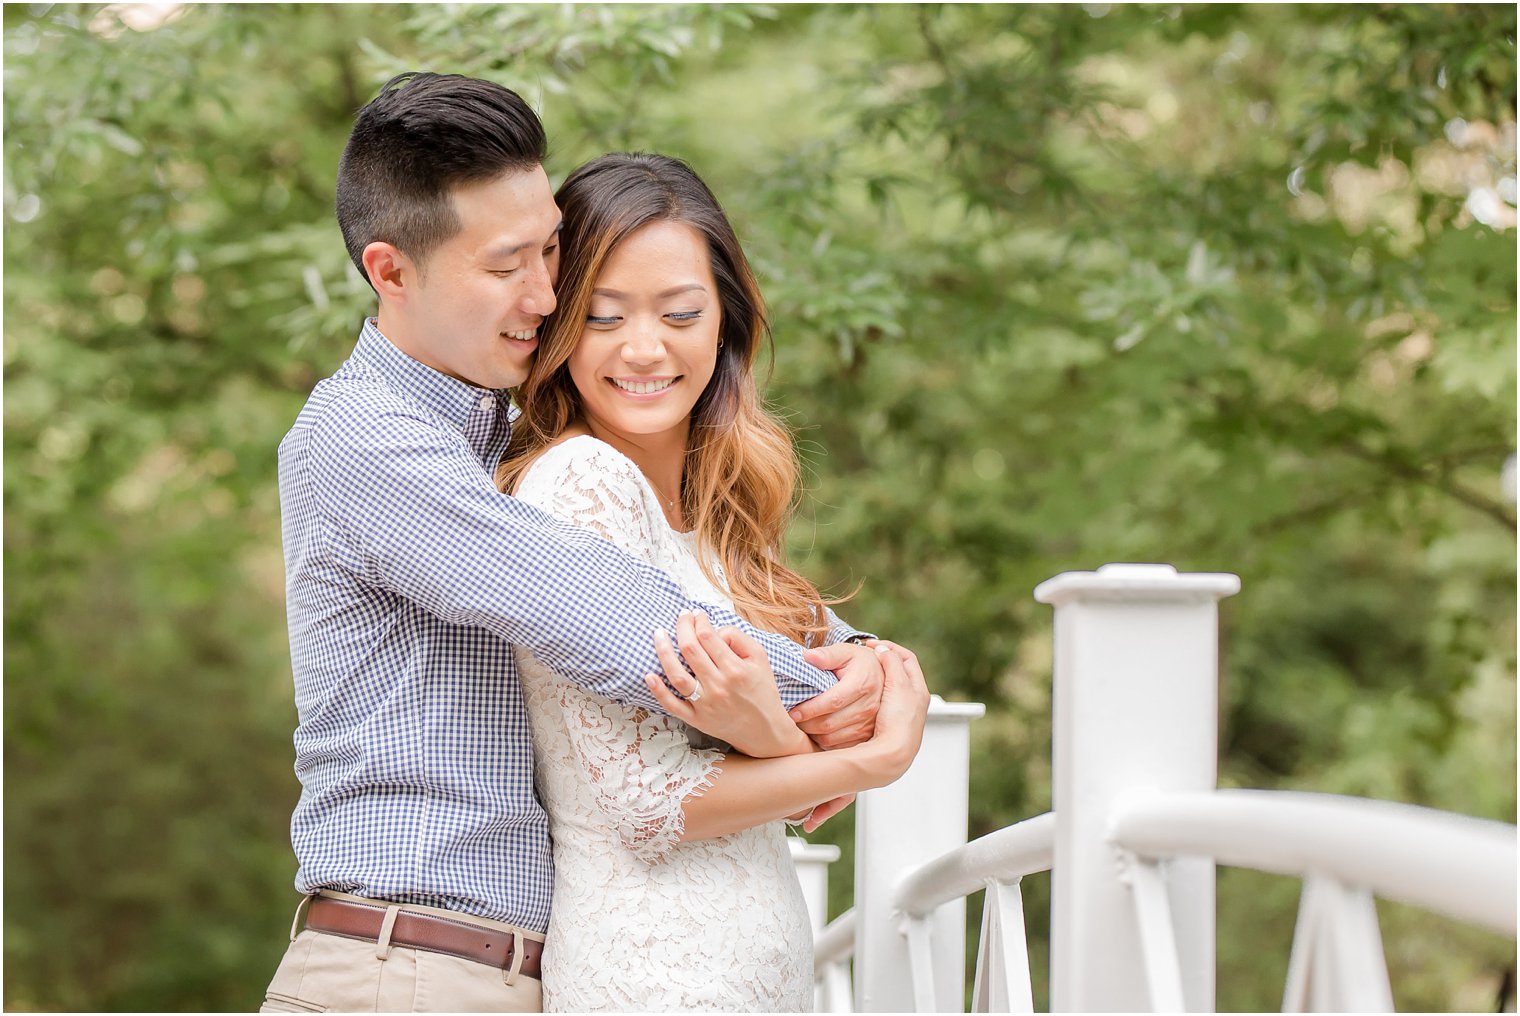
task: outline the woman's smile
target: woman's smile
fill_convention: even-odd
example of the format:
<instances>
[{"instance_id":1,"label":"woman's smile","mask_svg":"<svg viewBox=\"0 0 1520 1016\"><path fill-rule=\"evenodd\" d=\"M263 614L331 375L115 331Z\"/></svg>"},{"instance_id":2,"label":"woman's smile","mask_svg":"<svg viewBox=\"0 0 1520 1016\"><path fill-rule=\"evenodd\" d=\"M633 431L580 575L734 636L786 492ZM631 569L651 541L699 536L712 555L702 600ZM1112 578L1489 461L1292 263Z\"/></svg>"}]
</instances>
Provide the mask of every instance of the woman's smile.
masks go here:
<instances>
[{"instance_id":1,"label":"woman's smile","mask_svg":"<svg viewBox=\"0 0 1520 1016\"><path fill-rule=\"evenodd\" d=\"M678 376L658 378L625 378L611 377L607 379L614 387L631 397L638 398L659 396L667 391L682 378Z\"/></svg>"}]
</instances>

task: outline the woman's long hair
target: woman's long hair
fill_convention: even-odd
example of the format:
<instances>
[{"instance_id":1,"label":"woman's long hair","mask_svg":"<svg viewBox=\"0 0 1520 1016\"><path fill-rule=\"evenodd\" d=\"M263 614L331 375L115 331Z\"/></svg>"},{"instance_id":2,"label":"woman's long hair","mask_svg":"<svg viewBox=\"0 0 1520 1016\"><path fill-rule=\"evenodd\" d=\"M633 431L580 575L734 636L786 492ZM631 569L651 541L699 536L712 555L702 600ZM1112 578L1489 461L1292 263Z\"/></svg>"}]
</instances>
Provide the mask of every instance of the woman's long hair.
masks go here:
<instances>
[{"instance_id":1,"label":"woman's long hair","mask_svg":"<svg viewBox=\"0 0 1520 1016\"><path fill-rule=\"evenodd\" d=\"M730 223L710 190L684 161L658 155L613 153L593 160L574 171L555 195L563 214L561 275L557 289L558 308L548 321L530 376L515 393L521 412L496 480L501 490L513 490L531 462L583 412L567 363L582 335L594 286L610 254L630 235L652 222L671 221L687 224L705 237L721 309L717 361L713 376L693 408L680 492L681 515L696 531L702 569L719 588L726 586L739 614L758 627L781 633L803 644L818 644L828 625L823 600L814 584L782 563L782 539L795 504L798 467L789 430L761 403L752 371L761 344L771 338L759 288ZM709 568L709 550L722 567L724 582Z\"/></svg>"}]
</instances>

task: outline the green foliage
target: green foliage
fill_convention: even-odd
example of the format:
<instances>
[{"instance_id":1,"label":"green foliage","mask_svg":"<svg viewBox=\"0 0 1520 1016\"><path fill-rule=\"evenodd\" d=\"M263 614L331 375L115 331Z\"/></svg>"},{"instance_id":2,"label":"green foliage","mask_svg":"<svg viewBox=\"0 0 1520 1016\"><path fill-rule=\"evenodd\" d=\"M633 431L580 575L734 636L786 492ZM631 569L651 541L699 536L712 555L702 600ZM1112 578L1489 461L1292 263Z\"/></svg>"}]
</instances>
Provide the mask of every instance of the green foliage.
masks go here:
<instances>
[{"instance_id":1,"label":"green foliage","mask_svg":"<svg viewBox=\"0 0 1520 1016\"><path fill-rule=\"evenodd\" d=\"M420 66L500 79L540 106L551 134L551 177L608 148L645 148L689 158L724 200L764 281L777 338L771 397L798 425L811 485L792 542L804 569L836 592L863 586L845 614L918 650L938 691L990 705L974 730L973 836L1049 808L1049 615L1028 594L1050 574L1125 559L1240 573L1245 588L1224 610L1221 781L1388 797L1515 821L1515 513L1497 478L1515 443L1515 11L1505 6L385 6L186 7L131 28L117 8L9 5L5 17L6 1003L9 1008L253 1008L280 952L293 898L285 826L296 795L272 451L308 390L343 357L373 297L350 266L331 216L332 178L353 111L394 71ZM1446 1009L1487 1005L1513 947L1394 907L1383 911L1400 1007ZM1232 872L1221 877L1220 1007L1277 1007L1297 890L1289 881ZM1043 957L1047 879L1030 882L1031 947ZM848 864L835 868L836 910L848 896ZM847 841L848 816L824 831Z\"/></svg>"}]
</instances>

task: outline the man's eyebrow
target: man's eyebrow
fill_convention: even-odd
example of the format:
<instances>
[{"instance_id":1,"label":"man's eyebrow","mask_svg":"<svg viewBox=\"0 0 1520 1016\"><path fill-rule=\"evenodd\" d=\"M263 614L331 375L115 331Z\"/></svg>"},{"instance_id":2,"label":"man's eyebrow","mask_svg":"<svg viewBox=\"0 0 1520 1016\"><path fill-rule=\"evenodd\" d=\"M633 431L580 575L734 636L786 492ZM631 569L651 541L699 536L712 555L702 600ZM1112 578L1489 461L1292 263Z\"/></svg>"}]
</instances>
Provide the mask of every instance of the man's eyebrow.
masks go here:
<instances>
[{"instance_id":1,"label":"man's eyebrow","mask_svg":"<svg viewBox=\"0 0 1520 1016\"><path fill-rule=\"evenodd\" d=\"M655 294L656 299L663 299L678 295L686 292L698 290L705 292L707 287L699 283L691 283L673 287ZM627 299L628 295L622 291L601 287L597 287L592 290L592 294L617 299Z\"/></svg>"},{"instance_id":2,"label":"man's eyebrow","mask_svg":"<svg viewBox=\"0 0 1520 1016\"><path fill-rule=\"evenodd\" d=\"M510 247L491 248L486 251L486 258L507 258L535 245L530 242L523 242ZM562 218L551 233L550 241L561 233L564 224Z\"/></svg>"}]
</instances>

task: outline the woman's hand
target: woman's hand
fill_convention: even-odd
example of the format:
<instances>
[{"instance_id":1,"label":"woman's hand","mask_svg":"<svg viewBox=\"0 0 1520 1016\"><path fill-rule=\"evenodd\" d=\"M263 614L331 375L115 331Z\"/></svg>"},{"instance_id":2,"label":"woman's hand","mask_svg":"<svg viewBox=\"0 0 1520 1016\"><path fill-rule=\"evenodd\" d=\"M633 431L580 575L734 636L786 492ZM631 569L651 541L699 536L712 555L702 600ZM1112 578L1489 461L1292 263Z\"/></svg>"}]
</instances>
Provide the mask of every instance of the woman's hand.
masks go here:
<instances>
[{"instance_id":1,"label":"woman's hand","mask_svg":"<svg viewBox=\"0 0 1520 1016\"><path fill-rule=\"evenodd\" d=\"M887 641L873 640L867 644L882 657L884 684L872 739L854 748L843 750L862 753L870 769L880 780L874 786L884 786L893 782L908 770L920 747L930 698L925 678L915 655L907 649Z\"/></svg>"},{"instance_id":2,"label":"woman's hand","mask_svg":"<svg viewBox=\"0 0 1520 1016\"><path fill-rule=\"evenodd\" d=\"M880 739L876 748L887 752L873 767L888 777L881 785L892 782L904 773L916 755L921 742L929 698L926 683L915 654L897 644L878 640L869 640L866 644L881 662L884 682L888 656L902 669L902 680L894 683L890 707L884 693L881 702L882 711L876 714L873 741ZM803 822L803 831L809 834L854 802L857 795L852 793L820 803L807 814Z\"/></svg>"},{"instance_id":3,"label":"woman's hand","mask_svg":"<svg viewBox=\"0 0 1520 1016\"><path fill-rule=\"evenodd\" d=\"M759 759L812 751L812 743L796 726L783 708L764 646L735 628L714 630L705 614L685 611L678 620L674 643L662 629L654 633L656 652L666 676L644 675L654 699L671 715L733 746L736 750Z\"/></svg>"}]
</instances>

